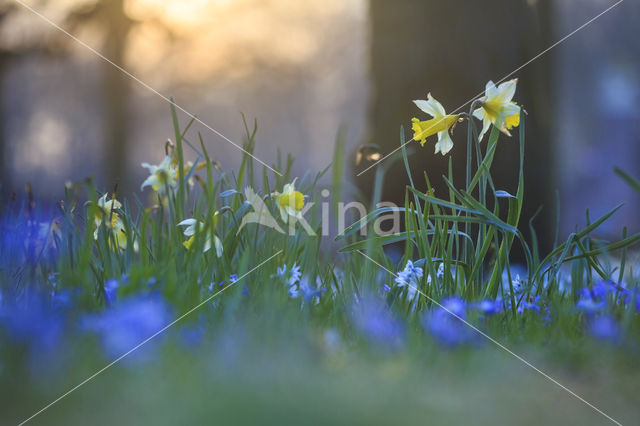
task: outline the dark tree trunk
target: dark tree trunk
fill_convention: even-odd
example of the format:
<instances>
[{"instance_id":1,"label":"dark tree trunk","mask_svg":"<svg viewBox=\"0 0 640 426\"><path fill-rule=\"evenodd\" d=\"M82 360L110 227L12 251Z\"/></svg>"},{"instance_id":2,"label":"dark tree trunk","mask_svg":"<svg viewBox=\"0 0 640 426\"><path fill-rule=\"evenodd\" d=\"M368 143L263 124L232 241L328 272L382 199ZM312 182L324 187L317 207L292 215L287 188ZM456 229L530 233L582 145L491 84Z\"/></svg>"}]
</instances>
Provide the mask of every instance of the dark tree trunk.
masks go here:
<instances>
[{"instance_id":1,"label":"dark tree trunk","mask_svg":"<svg viewBox=\"0 0 640 426\"><path fill-rule=\"evenodd\" d=\"M127 167L128 141L128 122L130 115L128 100L129 78L111 64L104 62L103 84L106 120L105 121L106 128L105 155L107 167L106 180L107 189L111 190L117 183L121 192L128 190ZM102 16L107 33L106 43L104 47L104 55L119 66L125 67L123 61L127 38L131 26L131 22L124 12L124 0L103 0L102 5Z\"/></svg>"},{"instance_id":2,"label":"dark tree trunk","mask_svg":"<svg viewBox=\"0 0 640 426\"><path fill-rule=\"evenodd\" d=\"M370 13L372 36L371 59L372 99L369 115L371 133L368 141L380 145L386 154L399 146L399 126L404 125L408 140L412 137L410 117L427 117L410 102L414 99L425 99L428 91L443 104L449 113L483 90L487 80L499 80L552 44L551 33L551 0L540 0L532 7L526 0L491 0L479 1L457 0L408 0L397 2L370 0ZM539 236L544 246L548 246L553 205L551 194L553 164L550 151L549 121L550 117L551 55L545 55L514 75L519 81L515 100L531 113L527 116L525 181L526 189L522 227L528 231L528 218L544 203L544 212L536 221ZM518 147L517 132L512 139L502 138L492 169L497 188L514 192L517 185ZM411 158L412 168L420 178L425 169L440 198L446 196L447 190L441 178L447 171L448 159L434 153L433 142L429 142L423 149L416 142L411 145L417 151ZM384 194L385 199L402 203L407 181L403 165L399 162L389 171ZM455 185L459 187L463 184L466 154L466 130L461 128L454 132L455 145L452 152ZM375 171L371 170L358 178L358 184L365 192L369 192Z\"/></svg>"},{"instance_id":3,"label":"dark tree trunk","mask_svg":"<svg viewBox=\"0 0 640 426\"><path fill-rule=\"evenodd\" d=\"M4 79L7 67L9 62L8 57L8 53L0 51L0 198L9 191L11 190L10 174L7 149L8 142L6 134L5 123L6 115L4 109L5 105L4 100Z\"/></svg>"}]
</instances>

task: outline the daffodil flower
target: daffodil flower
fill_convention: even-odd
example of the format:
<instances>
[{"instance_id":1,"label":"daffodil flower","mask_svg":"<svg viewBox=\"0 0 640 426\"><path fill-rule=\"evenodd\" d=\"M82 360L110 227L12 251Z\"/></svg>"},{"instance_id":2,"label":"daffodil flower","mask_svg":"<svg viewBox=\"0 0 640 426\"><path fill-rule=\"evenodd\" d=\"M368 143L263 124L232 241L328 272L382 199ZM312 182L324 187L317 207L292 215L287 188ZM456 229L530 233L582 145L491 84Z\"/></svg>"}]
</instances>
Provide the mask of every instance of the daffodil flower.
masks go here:
<instances>
[{"instance_id":1,"label":"daffodil flower","mask_svg":"<svg viewBox=\"0 0 640 426\"><path fill-rule=\"evenodd\" d=\"M485 96L480 99L480 107L473 112L473 116L483 121L483 127L479 137L480 141L492 124L506 135L511 136L509 130L519 125L520 115L520 108L512 99L515 93L517 83L517 79L513 79L497 86L490 80L486 85Z\"/></svg>"},{"instance_id":2,"label":"daffodil flower","mask_svg":"<svg viewBox=\"0 0 640 426\"><path fill-rule=\"evenodd\" d=\"M415 105L426 113L432 116L432 119L423 122L416 118L412 118L412 129L414 133L413 139L420 142L421 146L424 146L427 137L437 134L439 139L435 145L435 153L441 152L443 156L453 148L453 142L449 134L449 130L453 124L457 121L458 115L447 115L442 105L428 93L427 100L414 100Z\"/></svg>"},{"instance_id":3,"label":"daffodil flower","mask_svg":"<svg viewBox=\"0 0 640 426\"><path fill-rule=\"evenodd\" d=\"M127 238L124 224L118 213L113 210L120 209L122 206L120 202L113 198L108 201L107 200L108 193L105 193L97 202L98 209L95 214L94 221L95 228L94 231L94 239L97 240L98 238L100 226L104 221L106 228L112 231L113 237L118 248L122 250L125 250L127 246ZM111 238L108 242L111 243Z\"/></svg>"},{"instance_id":4,"label":"daffodil flower","mask_svg":"<svg viewBox=\"0 0 640 426\"><path fill-rule=\"evenodd\" d=\"M142 163L141 166L149 170L150 176L145 180L141 186L141 190L148 186L152 187L159 195L163 196L167 194L169 188L174 188L177 184L177 178L178 172L176 167L172 163L172 158L167 155L159 165L151 165L147 163Z\"/></svg>"},{"instance_id":5,"label":"daffodil flower","mask_svg":"<svg viewBox=\"0 0 640 426\"><path fill-rule=\"evenodd\" d=\"M275 192L270 195L276 199L278 208L283 222L287 223L290 216L299 220L302 219L301 211L304 206L304 195L295 189L295 184L296 178L292 183L283 185L283 193Z\"/></svg>"},{"instance_id":6,"label":"daffodil flower","mask_svg":"<svg viewBox=\"0 0 640 426\"><path fill-rule=\"evenodd\" d=\"M195 240L196 233L205 229L205 225L204 223L193 218L190 218L178 223L178 226L184 226L186 227L183 232L186 237L190 238L182 244L189 251ZM212 241L215 248L217 257L221 257L223 252L223 247L220 239L216 235L212 235L212 232L208 231L207 232L204 245L203 252L207 252L212 246ZM217 222L218 211L214 215L214 229Z\"/></svg>"}]
</instances>

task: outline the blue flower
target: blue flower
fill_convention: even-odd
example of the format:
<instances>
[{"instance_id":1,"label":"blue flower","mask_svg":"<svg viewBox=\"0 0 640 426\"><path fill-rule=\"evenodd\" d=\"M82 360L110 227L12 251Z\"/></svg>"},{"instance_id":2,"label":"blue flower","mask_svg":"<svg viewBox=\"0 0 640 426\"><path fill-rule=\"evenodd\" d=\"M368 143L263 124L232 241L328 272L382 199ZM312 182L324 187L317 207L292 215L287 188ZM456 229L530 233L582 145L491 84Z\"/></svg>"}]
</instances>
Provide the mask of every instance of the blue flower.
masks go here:
<instances>
[{"instance_id":1,"label":"blue flower","mask_svg":"<svg viewBox=\"0 0 640 426\"><path fill-rule=\"evenodd\" d=\"M290 276L288 284L290 286L300 281L302 275L301 273L300 266L299 266L295 263L294 263L290 271Z\"/></svg>"},{"instance_id":2,"label":"blue flower","mask_svg":"<svg viewBox=\"0 0 640 426\"><path fill-rule=\"evenodd\" d=\"M498 299L494 300L487 299L483 299L482 301L470 305L470 308L480 311L486 315L493 315L502 312L503 306L502 300Z\"/></svg>"},{"instance_id":3,"label":"blue flower","mask_svg":"<svg viewBox=\"0 0 640 426\"><path fill-rule=\"evenodd\" d=\"M582 296L575 305L577 309L584 312L588 314L593 314L602 310L606 308L606 301L602 300L597 301L590 297L586 297Z\"/></svg>"},{"instance_id":4,"label":"blue flower","mask_svg":"<svg viewBox=\"0 0 640 426\"><path fill-rule=\"evenodd\" d=\"M277 272L275 277L282 278L286 280L286 285L290 287L296 284L300 281L302 275L300 266L294 263L287 275L287 265L285 264L277 268Z\"/></svg>"},{"instance_id":5,"label":"blue flower","mask_svg":"<svg viewBox=\"0 0 640 426\"><path fill-rule=\"evenodd\" d=\"M418 290L418 282L423 276L423 269L414 265L412 261L408 260L404 270L400 271L394 281L398 287L407 287L407 300L413 300Z\"/></svg>"},{"instance_id":6,"label":"blue flower","mask_svg":"<svg viewBox=\"0 0 640 426\"><path fill-rule=\"evenodd\" d=\"M231 274L229 278L229 282L232 284L238 281L238 275L236 274Z\"/></svg>"},{"instance_id":7,"label":"blue flower","mask_svg":"<svg viewBox=\"0 0 640 426\"><path fill-rule=\"evenodd\" d=\"M405 334L403 323L396 318L384 303L377 298L365 297L358 303L354 305L353 314L353 320L356 327L369 341L375 344L395 348L403 346Z\"/></svg>"},{"instance_id":8,"label":"blue flower","mask_svg":"<svg viewBox=\"0 0 640 426\"><path fill-rule=\"evenodd\" d=\"M588 330L591 335L600 340L616 342L620 339L621 333L618 324L614 317L607 315L593 317L588 323Z\"/></svg>"},{"instance_id":9,"label":"blue flower","mask_svg":"<svg viewBox=\"0 0 640 426\"><path fill-rule=\"evenodd\" d=\"M291 298L297 298L302 296L304 301L312 301L317 304L320 298L325 291L326 293L326 288L322 287L319 277L316 278L316 285L314 286L309 283L308 277L302 278L298 283L293 285L289 288L288 293Z\"/></svg>"},{"instance_id":10,"label":"blue flower","mask_svg":"<svg viewBox=\"0 0 640 426\"><path fill-rule=\"evenodd\" d=\"M441 305L433 310L424 317L423 324L425 328L436 340L441 345L445 347L453 347L474 341L476 336L473 329L461 320L466 320L466 303L460 298L454 295L454 297L442 300Z\"/></svg>"},{"instance_id":11,"label":"blue flower","mask_svg":"<svg viewBox=\"0 0 640 426\"><path fill-rule=\"evenodd\" d=\"M104 296L105 300L108 305L112 305L116 301L117 293L120 284L118 280L114 279L108 279L104 284Z\"/></svg>"},{"instance_id":12,"label":"blue flower","mask_svg":"<svg viewBox=\"0 0 640 426\"><path fill-rule=\"evenodd\" d=\"M64 329L64 318L61 311L45 301L44 296L35 295L19 303L11 304L5 303L0 312L0 324L6 329L11 340L17 343L24 343L30 346L36 354L53 349L61 339Z\"/></svg>"},{"instance_id":13,"label":"blue flower","mask_svg":"<svg viewBox=\"0 0 640 426\"><path fill-rule=\"evenodd\" d=\"M109 357L117 357L127 352L163 328L169 321L169 310L160 296L152 296L150 297L138 297L121 301L99 314L90 315L84 319L83 326L85 330L94 332L99 335L103 346Z\"/></svg>"}]
</instances>

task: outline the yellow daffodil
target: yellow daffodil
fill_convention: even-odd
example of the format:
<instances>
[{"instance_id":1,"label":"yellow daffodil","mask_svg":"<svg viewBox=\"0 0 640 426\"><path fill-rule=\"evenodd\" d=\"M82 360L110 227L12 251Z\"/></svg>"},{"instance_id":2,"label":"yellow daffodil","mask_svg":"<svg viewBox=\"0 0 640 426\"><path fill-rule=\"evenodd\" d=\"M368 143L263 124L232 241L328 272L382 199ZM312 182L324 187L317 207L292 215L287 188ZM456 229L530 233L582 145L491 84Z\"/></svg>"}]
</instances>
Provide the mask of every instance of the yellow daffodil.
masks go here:
<instances>
[{"instance_id":1,"label":"yellow daffodil","mask_svg":"<svg viewBox=\"0 0 640 426\"><path fill-rule=\"evenodd\" d=\"M426 113L432 116L432 119L425 121L421 121L416 118L412 118L412 129L414 133L413 139L420 142L421 146L424 146L427 137L437 134L439 139L435 145L435 153L441 152L443 156L453 148L453 142L449 134L449 130L453 124L457 121L458 115L447 115L442 105L428 93L427 100L414 100L415 105Z\"/></svg>"},{"instance_id":2,"label":"yellow daffodil","mask_svg":"<svg viewBox=\"0 0 640 426\"><path fill-rule=\"evenodd\" d=\"M120 202L113 198L108 201L107 200L108 193L106 193L98 200L97 204L98 208L95 215L94 220L95 229L94 230L94 239L97 241L100 227L104 221L104 223L107 229L111 230L113 237L118 248L122 250L125 250L127 246L127 238L124 224L118 213L113 210L120 209L122 206ZM111 244L111 237L109 237L109 244Z\"/></svg>"},{"instance_id":3,"label":"yellow daffodil","mask_svg":"<svg viewBox=\"0 0 640 426\"><path fill-rule=\"evenodd\" d=\"M150 186L162 196L167 195L168 188L174 188L177 184L177 174L178 176L177 168L172 163L172 158L167 155L159 165L151 165L147 163L142 163L141 166L149 170L150 176L145 180L141 186L141 190L148 186Z\"/></svg>"},{"instance_id":4,"label":"yellow daffodil","mask_svg":"<svg viewBox=\"0 0 640 426\"><path fill-rule=\"evenodd\" d=\"M178 226L184 226L186 227L183 232L186 237L190 238L182 244L189 251L195 240L196 232L204 231L205 227L204 223L193 218L190 218L178 223ZM208 229L203 249L203 252L207 252L212 246L212 241L215 248L217 257L221 257L223 252L223 247L220 239ZM214 229L217 223L217 219L218 211L214 215Z\"/></svg>"},{"instance_id":5,"label":"yellow daffodil","mask_svg":"<svg viewBox=\"0 0 640 426\"><path fill-rule=\"evenodd\" d=\"M276 199L282 220L287 224L289 216L294 217L298 219L302 219L301 211L304 206L304 195L295 189L295 184L296 178L292 183L283 185L283 193L275 192L270 195Z\"/></svg>"},{"instance_id":6,"label":"yellow daffodil","mask_svg":"<svg viewBox=\"0 0 640 426\"><path fill-rule=\"evenodd\" d=\"M513 79L496 86L491 80L487 83L485 91L485 96L480 99L480 107L473 112L473 116L483 121L483 127L479 137L480 141L492 124L506 135L511 136L509 130L519 125L519 119L520 108L512 99L515 93L517 83L517 79Z\"/></svg>"}]
</instances>

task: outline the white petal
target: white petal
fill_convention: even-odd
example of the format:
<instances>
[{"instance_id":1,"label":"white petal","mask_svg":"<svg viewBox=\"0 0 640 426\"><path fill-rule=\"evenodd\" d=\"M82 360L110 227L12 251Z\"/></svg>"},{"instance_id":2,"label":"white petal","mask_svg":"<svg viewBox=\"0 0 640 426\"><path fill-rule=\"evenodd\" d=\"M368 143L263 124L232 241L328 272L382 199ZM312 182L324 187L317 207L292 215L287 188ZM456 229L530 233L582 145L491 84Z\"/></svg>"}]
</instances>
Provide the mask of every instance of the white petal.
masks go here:
<instances>
[{"instance_id":1,"label":"white petal","mask_svg":"<svg viewBox=\"0 0 640 426\"><path fill-rule=\"evenodd\" d=\"M431 96L430 92L428 95L428 100L413 100L414 104L423 111L428 114L435 118L441 116L446 115L445 111L441 104Z\"/></svg>"},{"instance_id":2,"label":"white petal","mask_svg":"<svg viewBox=\"0 0 640 426\"><path fill-rule=\"evenodd\" d=\"M494 83L490 80L486 85L485 92L485 97L489 99L492 99L496 97L498 93L498 91Z\"/></svg>"},{"instance_id":3,"label":"white petal","mask_svg":"<svg viewBox=\"0 0 640 426\"><path fill-rule=\"evenodd\" d=\"M431 94L429 92L428 97L428 102L430 102L433 108L437 111L440 116L445 116L446 114L445 110L441 103L434 98L433 98Z\"/></svg>"},{"instance_id":4,"label":"white petal","mask_svg":"<svg viewBox=\"0 0 640 426\"><path fill-rule=\"evenodd\" d=\"M179 225L177 226L189 226L193 225L197 222L196 219L192 218L189 219L186 219L177 224Z\"/></svg>"},{"instance_id":5,"label":"white petal","mask_svg":"<svg viewBox=\"0 0 640 426\"><path fill-rule=\"evenodd\" d=\"M439 140L435 145L436 153L441 152L443 156L448 153L453 147L453 142L448 131L443 131L438 133Z\"/></svg>"},{"instance_id":6,"label":"white petal","mask_svg":"<svg viewBox=\"0 0 640 426\"><path fill-rule=\"evenodd\" d=\"M515 94L516 89L517 79L513 79L506 82L502 83L498 86L497 91L498 92L497 96L505 102L510 102Z\"/></svg>"},{"instance_id":7,"label":"white petal","mask_svg":"<svg viewBox=\"0 0 640 426\"><path fill-rule=\"evenodd\" d=\"M154 185L158 185L157 175L153 174L147 178L142 184L140 188L142 191L146 186L150 186L153 187Z\"/></svg>"},{"instance_id":8,"label":"white petal","mask_svg":"<svg viewBox=\"0 0 640 426\"><path fill-rule=\"evenodd\" d=\"M216 236L214 236L214 243L217 257L222 257L223 249L222 243L221 243L220 239Z\"/></svg>"},{"instance_id":9,"label":"white petal","mask_svg":"<svg viewBox=\"0 0 640 426\"><path fill-rule=\"evenodd\" d=\"M473 116L478 119L481 120L483 120L485 115L484 109L480 107L481 108L477 108L473 113Z\"/></svg>"},{"instance_id":10,"label":"white petal","mask_svg":"<svg viewBox=\"0 0 640 426\"><path fill-rule=\"evenodd\" d=\"M211 247L212 245L211 240L212 239L208 237L205 242L203 250L203 252L207 252Z\"/></svg>"},{"instance_id":11,"label":"white petal","mask_svg":"<svg viewBox=\"0 0 640 426\"><path fill-rule=\"evenodd\" d=\"M505 117L509 117L519 113L520 111L520 107L512 103L509 103L503 106L503 114Z\"/></svg>"},{"instance_id":12,"label":"white petal","mask_svg":"<svg viewBox=\"0 0 640 426\"><path fill-rule=\"evenodd\" d=\"M479 141L481 142L485 134L489 129L491 125L491 122L489 118L487 117L485 117L483 121L483 127L481 132L479 136Z\"/></svg>"}]
</instances>

